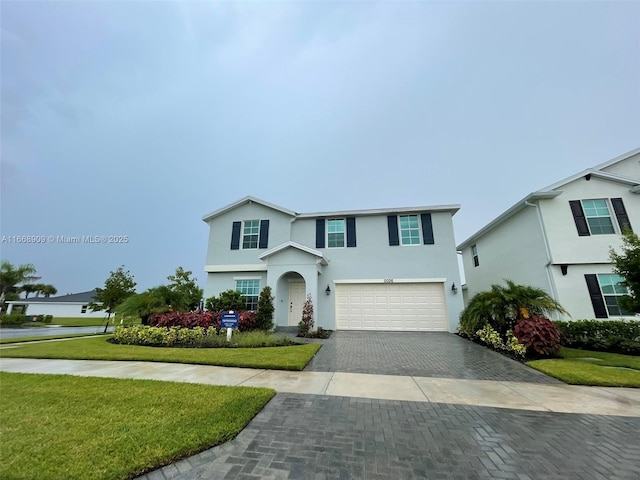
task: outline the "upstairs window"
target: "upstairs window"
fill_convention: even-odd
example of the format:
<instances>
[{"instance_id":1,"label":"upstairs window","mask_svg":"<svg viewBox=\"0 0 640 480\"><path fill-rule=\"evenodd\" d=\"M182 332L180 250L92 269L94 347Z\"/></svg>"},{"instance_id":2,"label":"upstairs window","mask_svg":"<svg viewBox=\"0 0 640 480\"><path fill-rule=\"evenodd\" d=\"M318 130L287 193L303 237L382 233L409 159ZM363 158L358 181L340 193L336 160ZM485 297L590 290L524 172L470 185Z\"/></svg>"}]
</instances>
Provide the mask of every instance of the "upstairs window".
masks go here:
<instances>
[{"instance_id":1,"label":"upstairs window","mask_svg":"<svg viewBox=\"0 0 640 480\"><path fill-rule=\"evenodd\" d=\"M610 234L614 234L615 232L609 209L605 199L592 199L588 200L582 200L582 205L584 213L591 235Z\"/></svg>"},{"instance_id":2,"label":"upstairs window","mask_svg":"<svg viewBox=\"0 0 640 480\"><path fill-rule=\"evenodd\" d=\"M232 225L231 244L231 250L239 250L242 244L242 249L263 249L268 247L269 220L247 220L245 221L234 221Z\"/></svg>"},{"instance_id":3,"label":"upstairs window","mask_svg":"<svg viewBox=\"0 0 640 480\"><path fill-rule=\"evenodd\" d=\"M345 246L345 219L328 219L327 222L327 246L330 248L337 248Z\"/></svg>"},{"instance_id":4,"label":"upstairs window","mask_svg":"<svg viewBox=\"0 0 640 480\"><path fill-rule=\"evenodd\" d=\"M399 218L399 224L401 245L415 245L420 244L420 227L417 215L401 215Z\"/></svg>"},{"instance_id":5,"label":"upstairs window","mask_svg":"<svg viewBox=\"0 0 640 480\"><path fill-rule=\"evenodd\" d=\"M478 267L479 265L479 259L478 255L477 246L475 245L474 244L471 248L473 261L474 267Z\"/></svg>"},{"instance_id":6,"label":"upstairs window","mask_svg":"<svg viewBox=\"0 0 640 480\"><path fill-rule=\"evenodd\" d=\"M243 232L242 249L254 249L258 248L258 242L260 230L260 220L250 220L248 221L244 221Z\"/></svg>"},{"instance_id":7,"label":"upstairs window","mask_svg":"<svg viewBox=\"0 0 640 480\"><path fill-rule=\"evenodd\" d=\"M254 311L257 310L259 293L260 285L260 280L236 280L236 290L240 292L245 298L246 309Z\"/></svg>"}]
</instances>

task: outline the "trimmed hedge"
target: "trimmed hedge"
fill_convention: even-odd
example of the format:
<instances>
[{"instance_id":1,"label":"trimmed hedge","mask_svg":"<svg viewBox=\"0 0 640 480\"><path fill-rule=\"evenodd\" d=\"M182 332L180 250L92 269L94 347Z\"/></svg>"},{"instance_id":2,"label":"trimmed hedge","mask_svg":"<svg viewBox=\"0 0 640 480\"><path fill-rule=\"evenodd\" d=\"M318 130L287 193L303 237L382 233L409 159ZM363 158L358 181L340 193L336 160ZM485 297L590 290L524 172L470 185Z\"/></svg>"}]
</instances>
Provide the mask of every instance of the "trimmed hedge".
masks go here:
<instances>
[{"instance_id":1,"label":"trimmed hedge","mask_svg":"<svg viewBox=\"0 0 640 480\"><path fill-rule=\"evenodd\" d=\"M576 321L554 321L561 333L561 344L566 347L635 355L640 355L640 321L610 320L580 320Z\"/></svg>"},{"instance_id":2,"label":"trimmed hedge","mask_svg":"<svg viewBox=\"0 0 640 480\"><path fill-rule=\"evenodd\" d=\"M0 325L18 325L27 322L27 316L23 314L19 313L13 314L8 314L0 315Z\"/></svg>"},{"instance_id":3,"label":"trimmed hedge","mask_svg":"<svg viewBox=\"0 0 640 480\"><path fill-rule=\"evenodd\" d=\"M233 348L238 347L251 348L296 345L287 338L277 337L263 331L244 332L233 334L231 342L227 342L226 332L218 330L213 326L205 328L198 326L190 328L180 327L154 327L141 325L133 326L117 326L114 333L113 343L128 345L134 345L162 347L205 348Z\"/></svg>"}]
</instances>

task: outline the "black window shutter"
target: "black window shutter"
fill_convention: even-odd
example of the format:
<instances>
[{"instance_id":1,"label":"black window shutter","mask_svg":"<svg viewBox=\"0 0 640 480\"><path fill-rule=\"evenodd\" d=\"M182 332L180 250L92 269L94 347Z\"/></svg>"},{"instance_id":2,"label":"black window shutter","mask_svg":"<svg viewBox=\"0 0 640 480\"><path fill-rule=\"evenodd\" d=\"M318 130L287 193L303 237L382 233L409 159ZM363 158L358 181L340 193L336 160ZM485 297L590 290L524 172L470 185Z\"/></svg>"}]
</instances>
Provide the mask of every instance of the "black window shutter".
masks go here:
<instances>
[{"instance_id":1,"label":"black window shutter","mask_svg":"<svg viewBox=\"0 0 640 480\"><path fill-rule=\"evenodd\" d=\"M423 244L434 244L434 239L432 223L431 214L427 213L425 214L421 214L421 218L423 237Z\"/></svg>"},{"instance_id":2,"label":"black window shutter","mask_svg":"<svg viewBox=\"0 0 640 480\"><path fill-rule=\"evenodd\" d=\"M355 217L346 217L346 243L347 247L356 247L356 221Z\"/></svg>"},{"instance_id":3,"label":"black window shutter","mask_svg":"<svg viewBox=\"0 0 640 480\"><path fill-rule=\"evenodd\" d=\"M585 215L579 200L569 201L570 206L577 229L579 236L590 236L590 234Z\"/></svg>"},{"instance_id":4,"label":"black window shutter","mask_svg":"<svg viewBox=\"0 0 640 480\"><path fill-rule=\"evenodd\" d=\"M269 220L261 220L260 224L259 241L259 249L263 249L267 248L268 243L269 227Z\"/></svg>"},{"instance_id":5,"label":"black window shutter","mask_svg":"<svg viewBox=\"0 0 640 480\"><path fill-rule=\"evenodd\" d=\"M391 215L387 217L388 222L388 226L389 246L398 246L399 244L398 226L397 219L397 215Z\"/></svg>"},{"instance_id":6,"label":"black window shutter","mask_svg":"<svg viewBox=\"0 0 640 480\"><path fill-rule=\"evenodd\" d=\"M633 232L625 207L622 198L611 198L611 202L621 231L627 228Z\"/></svg>"},{"instance_id":7,"label":"black window shutter","mask_svg":"<svg viewBox=\"0 0 640 480\"><path fill-rule=\"evenodd\" d=\"M237 221L238 222L233 222L232 230L231 243L231 250L238 250L239 248L240 238L241 222Z\"/></svg>"},{"instance_id":8,"label":"black window shutter","mask_svg":"<svg viewBox=\"0 0 640 480\"><path fill-rule=\"evenodd\" d=\"M601 293L598 281L596 274L585 274L585 278L590 296L596 318L608 318L608 315L604 299Z\"/></svg>"},{"instance_id":9,"label":"black window shutter","mask_svg":"<svg viewBox=\"0 0 640 480\"><path fill-rule=\"evenodd\" d=\"M325 248L325 219L316 219L316 248Z\"/></svg>"}]
</instances>

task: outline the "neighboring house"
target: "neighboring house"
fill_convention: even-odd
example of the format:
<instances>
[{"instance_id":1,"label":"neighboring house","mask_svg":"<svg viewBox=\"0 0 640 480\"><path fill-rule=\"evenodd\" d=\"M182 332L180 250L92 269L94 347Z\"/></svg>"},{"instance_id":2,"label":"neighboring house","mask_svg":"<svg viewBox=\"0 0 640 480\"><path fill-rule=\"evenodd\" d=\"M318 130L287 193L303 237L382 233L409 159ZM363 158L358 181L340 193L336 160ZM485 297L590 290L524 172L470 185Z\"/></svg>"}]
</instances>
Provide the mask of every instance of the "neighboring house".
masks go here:
<instances>
[{"instance_id":1,"label":"neighboring house","mask_svg":"<svg viewBox=\"0 0 640 480\"><path fill-rule=\"evenodd\" d=\"M90 291L47 298L45 297L38 297L8 301L8 309L7 313L20 312L30 316L41 315L51 315L54 317L67 317L78 318L82 317L93 318L102 318L106 316L104 311L93 312L88 308L88 304L93 301L96 291L92 290Z\"/></svg>"},{"instance_id":2,"label":"neighboring house","mask_svg":"<svg viewBox=\"0 0 640 480\"><path fill-rule=\"evenodd\" d=\"M262 288L268 285L272 288L275 309L274 320L277 326L297 326L302 317L302 308L306 295L311 295L316 325L325 329L409 331L455 331L463 305L462 294L456 294L460 281L452 222L452 217L459 209L458 205L327 212L301 214L249 196L204 216L210 230L205 270L207 274L205 298L229 289L239 290L246 297L247 309L256 309L258 296Z\"/></svg>"},{"instance_id":3,"label":"neighboring house","mask_svg":"<svg viewBox=\"0 0 640 480\"><path fill-rule=\"evenodd\" d=\"M570 313L572 319L621 318L634 316L619 309L618 298L628 292L620 283L621 277L614 274L609 252L611 246L619 253L622 242L621 233L624 227L640 230L640 148L605 163L584 171L530 194L458 246L462 254L466 280L465 303L478 292L490 289L492 284L503 284L506 279L544 289Z\"/></svg>"}]
</instances>

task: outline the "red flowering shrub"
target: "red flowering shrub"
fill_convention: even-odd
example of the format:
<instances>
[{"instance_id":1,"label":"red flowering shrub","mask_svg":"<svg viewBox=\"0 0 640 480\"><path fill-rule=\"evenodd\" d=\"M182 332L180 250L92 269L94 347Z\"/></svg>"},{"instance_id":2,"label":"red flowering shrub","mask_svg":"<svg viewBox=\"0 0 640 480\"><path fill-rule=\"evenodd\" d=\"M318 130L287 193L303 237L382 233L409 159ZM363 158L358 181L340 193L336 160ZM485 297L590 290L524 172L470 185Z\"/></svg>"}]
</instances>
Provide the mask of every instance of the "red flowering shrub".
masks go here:
<instances>
[{"instance_id":1,"label":"red flowering shrub","mask_svg":"<svg viewBox=\"0 0 640 480\"><path fill-rule=\"evenodd\" d=\"M149 319L149 325L156 327L180 327L191 328L199 326L205 328L212 327L219 329L221 325L221 316L222 312L202 311L197 311L193 312L169 312L152 314ZM248 331L257 329L257 323L256 312L250 311L239 311L238 326L238 331Z\"/></svg>"},{"instance_id":2,"label":"red flowering shrub","mask_svg":"<svg viewBox=\"0 0 640 480\"><path fill-rule=\"evenodd\" d=\"M176 312L156 313L151 315L149 319L149 325L156 327L171 327L173 326L191 328L198 326L205 328L211 327L220 328L220 313L205 311L196 311L192 312Z\"/></svg>"},{"instance_id":3,"label":"red flowering shrub","mask_svg":"<svg viewBox=\"0 0 640 480\"><path fill-rule=\"evenodd\" d=\"M240 311L238 321L238 330L242 332L247 331L255 330L258 328L257 317L257 313L254 311Z\"/></svg>"},{"instance_id":4,"label":"red flowering shrub","mask_svg":"<svg viewBox=\"0 0 640 480\"><path fill-rule=\"evenodd\" d=\"M561 334L556 325L548 319L536 316L532 316L527 318L520 318L517 322L513 332L518 341L526 347L528 356L551 356L555 354L559 351Z\"/></svg>"}]
</instances>

